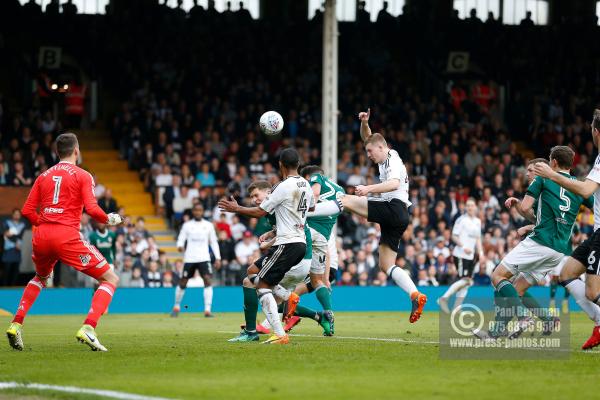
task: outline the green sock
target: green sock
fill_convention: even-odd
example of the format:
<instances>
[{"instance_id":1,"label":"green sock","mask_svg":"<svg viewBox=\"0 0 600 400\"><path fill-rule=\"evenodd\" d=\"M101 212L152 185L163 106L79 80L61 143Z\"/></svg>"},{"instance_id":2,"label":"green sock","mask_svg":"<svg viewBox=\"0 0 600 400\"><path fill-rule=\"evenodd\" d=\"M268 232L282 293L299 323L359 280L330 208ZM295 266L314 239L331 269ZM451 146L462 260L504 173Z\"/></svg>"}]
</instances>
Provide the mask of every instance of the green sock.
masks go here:
<instances>
[{"instance_id":1,"label":"green sock","mask_svg":"<svg viewBox=\"0 0 600 400\"><path fill-rule=\"evenodd\" d=\"M550 314L550 310L546 308L542 308L535 298L529 293L526 291L521 300L524 306L528 308L536 317L543 321L552 321L553 317Z\"/></svg>"},{"instance_id":2,"label":"green sock","mask_svg":"<svg viewBox=\"0 0 600 400\"><path fill-rule=\"evenodd\" d=\"M558 285L556 282L552 281L550 285L550 299L554 299L557 291Z\"/></svg>"},{"instance_id":3,"label":"green sock","mask_svg":"<svg viewBox=\"0 0 600 400\"><path fill-rule=\"evenodd\" d=\"M518 293L510 281L506 280L502 280L498 285L499 289L498 292L500 296L506 298L508 303L515 313L515 314L519 320L527 316L525 309Z\"/></svg>"},{"instance_id":4,"label":"green sock","mask_svg":"<svg viewBox=\"0 0 600 400\"><path fill-rule=\"evenodd\" d=\"M294 314L300 317L313 319L314 320L318 320L318 316L317 318L318 313L315 311L307 307L300 305L298 305Z\"/></svg>"},{"instance_id":5,"label":"green sock","mask_svg":"<svg viewBox=\"0 0 600 400\"><path fill-rule=\"evenodd\" d=\"M506 299L504 298L495 290L494 292L495 314L494 322L490 331L491 334L497 336L506 330L508 322L511 320L513 316L511 308Z\"/></svg>"},{"instance_id":6,"label":"green sock","mask_svg":"<svg viewBox=\"0 0 600 400\"><path fill-rule=\"evenodd\" d=\"M246 326L245 330L251 332L256 330L256 321L258 310L258 297L256 291L256 289L252 288L243 287L244 305L244 313Z\"/></svg>"},{"instance_id":7,"label":"green sock","mask_svg":"<svg viewBox=\"0 0 600 400\"><path fill-rule=\"evenodd\" d=\"M315 292L318 300L322 306L325 311L330 310L332 310L331 298L331 294L327 287L323 286L322 286Z\"/></svg>"}]
</instances>

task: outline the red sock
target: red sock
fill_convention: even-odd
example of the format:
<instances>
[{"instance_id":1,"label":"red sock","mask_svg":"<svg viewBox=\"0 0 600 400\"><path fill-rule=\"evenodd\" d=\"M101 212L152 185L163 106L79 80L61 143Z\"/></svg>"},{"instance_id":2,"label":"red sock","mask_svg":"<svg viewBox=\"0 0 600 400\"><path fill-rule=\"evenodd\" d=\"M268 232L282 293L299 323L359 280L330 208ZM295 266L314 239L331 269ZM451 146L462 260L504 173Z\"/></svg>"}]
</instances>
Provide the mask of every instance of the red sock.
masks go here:
<instances>
[{"instance_id":1,"label":"red sock","mask_svg":"<svg viewBox=\"0 0 600 400\"><path fill-rule=\"evenodd\" d=\"M90 325L95 328L100 317L104 314L112 300L113 295L116 288L112 283L104 282L99 286L94 295L92 299L92 303L87 317L83 324Z\"/></svg>"},{"instance_id":2,"label":"red sock","mask_svg":"<svg viewBox=\"0 0 600 400\"><path fill-rule=\"evenodd\" d=\"M13 322L22 324L25 317L30 308L36 300L38 296L41 291L45 286L41 280L36 276L32 280L31 279L25 288L16 313L14 317Z\"/></svg>"}]
</instances>

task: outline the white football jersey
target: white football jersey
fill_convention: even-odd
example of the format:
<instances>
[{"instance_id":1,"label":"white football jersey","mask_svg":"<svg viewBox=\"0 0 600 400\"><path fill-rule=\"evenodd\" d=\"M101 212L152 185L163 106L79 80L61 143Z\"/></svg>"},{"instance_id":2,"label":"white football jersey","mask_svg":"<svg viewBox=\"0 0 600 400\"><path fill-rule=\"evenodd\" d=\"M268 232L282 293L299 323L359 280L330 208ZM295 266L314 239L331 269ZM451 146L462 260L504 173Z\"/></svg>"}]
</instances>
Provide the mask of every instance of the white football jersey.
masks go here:
<instances>
[{"instance_id":1,"label":"white football jersey","mask_svg":"<svg viewBox=\"0 0 600 400\"><path fill-rule=\"evenodd\" d=\"M594 194L594 232L600 227L600 190L597 190ZM599 184L600 184L600 153L596 158L594 165L586 178L589 179Z\"/></svg>"},{"instance_id":2,"label":"white football jersey","mask_svg":"<svg viewBox=\"0 0 600 400\"><path fill-rule=\"evenodd\" d=\"M314 207L315 202L312 190L308 182L303 178L299 176L290 176L274 187L270 195L259 206L269 214L275 213L276 221L276 236L275 245L301 242L306 244L306 239L304 231L304 227L308 210Z\"/></svg>"},{"instance_id":3,"label":"white football jersey","mask_svg":"<svg viewBox=\"0 0 600 400\"><path fill-rule=\"evenodd\" d=\"M216 232L213 224L208 221L203 219L199 221L192 219L183 224L177 240L177 248L183 248L185 246L184 263L211 262L209 250L209 245L212 250L216 260L220 260L221 258ZM187 240L187 247L185 245Z\"/></svg>"},{"instance_id":4,"label":"white football jersey","mask_svg":"<svg viewBox=\"0 0 600 400\"><path fill-rule=\"evenodd\" d=\"M476 246L478 239L481 239L481 220L476 217L471 217L466 214L464 214L457 219L452 230L452 235L458 236L460 243L462 243L462 247L457 245L454 247L453 256L469 260L473 260ZM465 253L464 248L471 250L470 254Z\"/></svg>"},{"instance_id":5,"label":"white football jersey","mask_svg":"<svg viewBox=\"0 0 600 400\"><path fill-rule=\"evenodd\" d=\"M385 162L379 164L379 178L382 183L393 179L397 179L400 181L400 185L397 189L390 192L381 193L380 197L371 198L374 200L379 200L390 201L393 199L398 199L405 203L408 208L412 204L409 200L409 181L406 168L397 151L390 149L388 155L388 157Z\"/></svg>"}]
</instances>

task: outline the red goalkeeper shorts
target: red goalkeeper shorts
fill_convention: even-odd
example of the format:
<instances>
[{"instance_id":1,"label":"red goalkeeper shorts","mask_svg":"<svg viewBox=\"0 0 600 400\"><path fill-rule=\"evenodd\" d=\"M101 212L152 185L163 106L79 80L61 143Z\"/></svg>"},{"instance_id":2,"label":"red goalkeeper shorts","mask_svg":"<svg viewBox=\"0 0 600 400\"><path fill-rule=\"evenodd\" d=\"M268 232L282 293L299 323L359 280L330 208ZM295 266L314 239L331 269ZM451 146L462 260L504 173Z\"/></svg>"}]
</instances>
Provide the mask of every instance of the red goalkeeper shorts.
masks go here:
<instances>
[{"instance_id":1,"label":"red goalkeeper shorts","mask_svg":"<svg viewBox=\"0 0 600 400\"><path fill-rule=\"evenodd\" d=\"M37 276L46 277L50 275L57 261L60 261L91 277L98 279L111 268L103 256L98 249L85 240L80 232L74 228L56 224L44 224L39 226L34 230L32 242L32 259L35 265Z\"/></svg>"}]
</instances>

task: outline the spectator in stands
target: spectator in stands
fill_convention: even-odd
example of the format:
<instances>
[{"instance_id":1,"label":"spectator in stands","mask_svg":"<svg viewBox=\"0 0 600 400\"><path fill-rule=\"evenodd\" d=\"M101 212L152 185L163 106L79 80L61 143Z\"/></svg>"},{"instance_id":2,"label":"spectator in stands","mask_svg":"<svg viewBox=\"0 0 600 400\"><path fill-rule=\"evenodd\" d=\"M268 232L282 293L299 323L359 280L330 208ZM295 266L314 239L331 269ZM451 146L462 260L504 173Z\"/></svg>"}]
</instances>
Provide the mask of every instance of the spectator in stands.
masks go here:
<instances>
[{"instance_id":1,"label":"spectator in stands","mask_svg":"<svg viewBox=\"0 0 600 400\"><path fill-rule=\"evenodd\" d=\"M67 3L62 4L62 10L64 15L69 16L73 16L77 14L77 6L71 2L73 1L71 0L67 0Z\"/></svg>"},{"instance_id":2,"label":"spectator in stands","mask_svg":"<svg viewBox=\"0 0 600 400\"><path fill-rule=\"evenodd\" d=\"M4 186L12 184L11 183L11 181L8 169L7 164L3 162L2 163L0 158L0 186ZM0 157L2 156L0 152Z\"/></svg>"},{"instance_id":3,"label":"spectator in stands","mask_svg":"<svg viewBox=\"0 0 600 400\"><path fill-rule=\"evenodd\" d=\"M124 287L128 287L132 286L131 282L133 278L133 271L134 261L131 255L125 255L123 261L123 266L121 271L119 271L120 285Z\"/></svg>"},{"instance_id":4,"label":"spectator in stands","mask_svg":"<svg viewBox=\"0 0 600 400\"><path fill-rule=\"evenodd\" d=\"M157 261L151 260L148 265L148 268L145 274L143 274L144 286L152 288L161 287L163 278L161 273L159 269L159 265Z\"/></svg>"},{"instance_id":5,"label":"spectator in stands","mask_svg":"<svg viewBox=\"0 0 600 400\"><path fill-rule=\"evenodd\" d=\"M98 205L107 213L113 213L117 212L118 208L116 200L112 197L112 192L110 189L106 189L104 192L103 196L98 200Z\"/></svg>"},{"instance_id":6,"label":"spectator in stands","mask_svg":"<svg viewBox=\"0 0 600 400\"><path fill-rule=\"evenodd\" d=\"M175 196L172 203L173 217L178 227L183 221L183 215L186 210L191 210L193 204L194 198L189 194L190 190L187 186L182 186L179 191L175 192Z\"/></svg>"},{"instance_id":7,"label":"spectator in stands","mask_svg":"<svg viewBox=\"0 0 600 400\"><path fill-rule=\"evenodd\" d=\"M14 168L12 174L12 184L15 186L30 186L32 183L32 179L29 175L25 170L22 162L14 162Z\"/></svg>"},{"instance_id":8,"label":"spectator in stands","mask_svg":"<svg viewBox=\"0 0 600 400\"><path fill-rule=\"evenodd\" d=\"M134 287L141 288L145 287L145 284L142 273L142 269L138 267L134 267L132 270L132 276L131 278L129 287Z\"/></svg>"},{"instance_id":9,"label":"spectator in stands","mask_svg":"<svg viewBox=\"0 0 600 400\"><path fill-rule=\"evenodd\" d=\"M134 233L137 238L144 239L148 238L150 235L148 231L145 226L145 219L142 217L138 217L136 221L135 227L135 231Z\"/></svg>"},{"instance_id":10,"label":"spectator in stands","mask_svg":"<svg viewBox=\"0 0 600 400\"><path fill-rule=\"evenodd\" d=\"M173 272L169 270L166 270L162 275L162 282L161 287L169 288L173 288L176 284L173 281Z\"/></svg>"},{"instance_id":11,"label":"spectator in stands","mask_svg":"<svg viewBox=\"0 0 600 400\"><path fill-rule=\"evenodd\" d=\"M3 266L2 277L2 286L12 286L17 284L19 272L19 268L21 261L21 251L22 239L25 228L25 224L21 216L21 213L19 209L14 209L10 218L4 221L2 225L2 230L4 238L4 243L2 256L1 258Z\"/></svg>"},{"instance_id":12,"label":"spectator in stands","mask_svg":"<svg viewBox=\"0 0 600 400\"><path fill-rule=\"evenodd\" d=\"M243 235L247 230L246 226L240 222L239 216L237 214L232 217L232 223L230 227L231 233L233 240L237 241L242 240L243 236Z\"/></svg>"},{"instance_id":13,"label":"spectator in stands","mask_svg":"<svg viewBox=\"0 0 600 400\"><path fill-rule=\"evenodd\" d=\"M532 13L531 11L527 11L526 13L526 17L520 22L520 26L525 27L532 27L535 25L532 19Z\"/></svg>"},{"instance_id":14,"label":"spectator in stands","mask_svg":"<svg viewBox=\"0 0 600 400\"><path fill-rule=\"evenodd\" d=\"M256 251L259 249L257 241L250 231L246 231L243 235L243 240L237 243L235 247L235 252L236 260L240 267L241 271L245 271L253 260L253 257ZM237 276L236 281L241 281L241 277ZM234 272L239 273L239 270Z\"/></svg>"}]
</instances>

